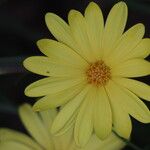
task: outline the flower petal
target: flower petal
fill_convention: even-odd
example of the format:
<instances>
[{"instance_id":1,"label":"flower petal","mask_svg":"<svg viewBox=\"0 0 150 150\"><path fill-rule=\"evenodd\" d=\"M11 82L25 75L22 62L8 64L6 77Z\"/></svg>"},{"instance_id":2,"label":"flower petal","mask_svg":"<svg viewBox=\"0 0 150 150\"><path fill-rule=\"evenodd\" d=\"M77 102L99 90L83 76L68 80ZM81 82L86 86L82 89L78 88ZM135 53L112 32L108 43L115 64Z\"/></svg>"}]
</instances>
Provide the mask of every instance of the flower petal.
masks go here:
<instances>
[{"instance_id":1,"label":"flower petal","mask_svg":"<svg viewBox=\"0 0 150 150\"><path fill-rule=\"evenodd\" d=\"M52 140L49 135L48 132L44 126L42 121L40 117L34 112L33 111L30 105L26 104L25 104L19 108L19 114L22 121L27 130L37 142L43 146L44 148L49 149L53 149L53 145Z\"/></svg>"},{"instance_id":2,"label":"flower petal","mask_svg":"<svg viewBox=\"0 0 150 150\"><path fill-rule=\"evenodd\" d=\"M138 77L145 76L150 74L150 63L148 61L141 59L133 59L126 61L122 63L120 63L112 68L112 75L115 76L130 77Z\"/></svg>"},{"instance_id":3,"label":"flower petal","mask_svg":"<svg viewBox=\"0 0 150 150\"><path fill-rule=\"evenodd\" d=\"M90 2L85 11L85 19L87 23L89 38L90 43L92 47L93 52L95 55L97 59L101 58L102 54L102 51L100 51L102 38L102 34L104 29L104 24L103 15L101 10L97 4L93 2Z\"/></svg>"},{"instance_id":4,"label":"flower petal","mask_svg":"<svg viewBox=\"0 0 150 150\"><path fill-rule=\"evenodd\" d=\"M84 79L76 78L78 79L73 78L75 79L67 79L59 78L47 77L49 78L42 79L31 84L25 89L25 93L27 96L34 97L45 96L45 95L57 93L64 90L72 87L76 85L83 84L85 84L85 80Z\"/></svg>"},{"instance_id":5,"label":"flower petal","mask_svg":"<svg viewBox=\"0 0 150 150\"><path fill-rule=\"evenodd\" d=\"M74 49L78 49L76 47L76 45L71 35L71 33L69 25L63 20L58 16L52 13L47 13L45 17L46 24L51 33L52 33L57 40L65 44Z\"/></svg>"},{"instance_id":6,"label":"flower petal","mask_svg":"<svg viewBox=\"0 0 150 150\"><path fill-rule=\"evenodd\" d=\"M51 60L51 58L57 62L59 62L64 64L71 65L77 68L77 67L79 68L83 68L87 66L87 62L83 59L73 50L67 46L62 43L52 40L48 39L42 39L37 42L37 44L41 52L48 56Z\"/></svg>"},{"instance_id":7,"label":"flower petal","mask_svg":"<svg viewBox=\"0 0 150 150\"><path fill-rule=\"evenodd\" d=\"M51 94L48 95L42 98L35 103L33 107L34 111L38 111L45 110L51 108L55 108L60 106L66 103L76 95L82 90L84 86L82 84L80 85L81 84L74 86L68 89L66 89L57 93Z\"/></svg>"},{"instance_id":8,"label":"flower petal","mask_svg":"<svg viewBox=\"0 0 150 150\"><path fill-rule=\"evenodd\" d=\"M134 117L136 119L141 122L145 123L149 123L150 121L150 112L149 110L143 102L134 94L127 89L112 82L111 84L111 88L114 88L113 93L114 91L114 96L116 93L116 99L118 99L118 103L119 103L121 108L125 110L124 111L128 113Z\"/></svg>"},{"instance_id":9,"label":"flower petal","mask_svg":"<svg viewBox=\"0 0 150 150\"><path fill-rule=\"evenodd\" d=\"M86 145L90 138L92 134L93 130L93 116L94 106L93 97L95 97L95 88L92 88L89 92L81 105L80 109L79 110L75 124L74 135L75 141L77 145L82 147Z\"/></svg>"},{"instance_id":10,"label":"flower petal","mask_svg":"<svg viewBox=\"0 0 150 150\"><path fill-rule=\"evenodd\" d=\"M105 91L103 87L102 88L98 88L97 94L95 100L96 100L95 103L94 120L94 127L95 133L99 138L103 140L104 139L111 133L112 127L112 115L111 108L109 102L108 96Z\"/></svg>"},{"instance_id":11,"label":"flower petal","mask_svg":"<svg viewBox=\"0 0 150 150\"><path fill-rule=\"evenodd\" d=\"M76 117L78 112L78 108L73 114L71 117L66 123L63 127L64 128L62 128L54 135L57 137L62 136L66 134L69 134L67 133L71 131L68 130L72 130L74 125L75 123ZM72 132L73 132L74 131L72 131Z\"/></svg>"},{"instance_id":12,"label":"flower petal","mask_svg":"<svg viewBox=\"0 0 150 150\"><path fill-rule=\"evenodd\" d=\"M114 130L116 131L119 136L120 134L120 136L128 139L130 136L132 128L131 120L129 116L127 111L124 109L122 100L123 98L123 97L119 92L117 87L116 89L116 87L112 81L109 81L109 82L106 87L106 90L110 100L112 110L112 114Z\"/></svg>"},{"instance_id":13,"label":"flower petal","mask_svg":"<svg viewBox=\"0 0 150 150\"><path fill-rule=\"evenodd\" d=\"M92 51L88 36L87 29L87 25L85 19L81 13L75 10L72 10L69 12L68 19L71 30L72 35L78 46L78 49L75 50L86 60L90 62L95 60L95 57Z\"/></svg>"},{"instance_id":14,"label":"flower petal","mask_svg":"<svg viewBox=\"0 0 150 150\"><path fill-rule=\"evenodd\" d=\"M90 149L95 150L121 150L121 147L122 149L125 145L125 141L124 143L123 140L119 138L113 133L112 133L104 140L99 140L99 138L93 134L89 142L82 150L92 150Z\"/></svg>"},{"instance_id":15,"label":"flower petal","mask_svg":"<svg viewBox=\"0 0 150 150\"><path fill-rule=\"evenodd\" d=\"M73 129L72 127L69 131L64 134L63 134L60 136L54 136L54 141L56 141L55 148L56 150L60 150L61 147L61 150L68 150L68 148L72 148L75 143L73 137Z\"/></svg>"},{"instance_id":16,"label":"flower petal","mask_svg":"<svg viewBox=\"0 0 150 150\"><path fill-rule=\"evenodd\" d=\"M142 39L140 43L131 51L130 50L130 54L129 52L128 55L124 58L128 59L139 58L146 58L150 53L150 39L148 38L144 39Z\"/></svg>"},{"instance_id":17,"label":"flower petal","mask_svg":"<svg viewBox=\"0 0 150 150\"><path fill-rule=\"evenodd\" d=\"M78 108L79 108L81 103L85 97L90 88L89 87L88 85L86 88L81 91L81 93L80 93L73 99L66 104L63 109L59 112L54 121L51 128L51 132L54 134L55 134L61 130L65 125L68 121L73 115Z\"/></svg>"},{"instance_id":18,"label":"flower petal","mask_svg":"<svg viewBox=\"0 0 150 150\"><path fill-rule=\"evenodd\" d=\"M114 80L116 83L121 85L122 86L123 86L128 89L132 92L135 93L135 94L143 99L150 101L150 86L146 84L132 79L122 78L115 78Z\"/></svg>"},{"instance_id":19,"label":"flower petal","mask_svg":"<svg viewBox=\"0 0 150 150\"><path fill-rule=\"evenodd\" d=\"M9 129L5 128L1 128L0 131L0 146L1 144L1 143L9 141L16 141L16 142L21 144L21 143L28 146L29 147L33 149L40 150L41 150L41 147L32 139L28 136L24 134L17 131L16 131ZM1 150L1 145L0 148Z\"/></svg>"},{"instance_id":20,"label":"flower petal","mask_svg":"<svg viewBox=\"0 0 150 150\"><path fill-rule=\"evenodd\" d=\"M120 2L115 5L114 6L111 10L108 16L105 27L103 35L102 46L103 51L104 49L104 56L107 56L112 50L113 46L116 42L121 36L124 30L126 24L127 18L127 7L125 3L124 2Z\"/></svg>"},{"instance_id":21,"label":"flower petal","mask_svg":"<svg viewBox=\"0 0 150 150\"><path fill-rule=\"evenodd\" d=\"M128 90L126 89L125 88L123 92L125 93L122 100L123 100L125 104L124 103L125 108L129 113L131 115L136 119L141 122L144 123L150 123L150 112L146 105L135 95Z\"/></svg>"},{"instance_id":22,"label":"flower petal","mask_svg":"<svg viewBox=\"0 0 150 150\"><path fill-rule=\"evenodd\" d=\"M63 64L62 62L54 61L51 59L47 57L39 56L34 56L27 58L23 63L26 69L37 74L43 75L45 76L62 77L77 77L84 76L84 70L80 68L79 70L79 68L75 68L75 66L70 66L67 64Z\"/></svg>"},{"instance_id":23,"label":"flower petal","mask_svg":"<svg viewBox=\"0 0 150 150\"><path fill-rule=\"evenodd\" d=\"M14 150L34 150L30 147L29 147L26 145L13 141L5 141L7 142L0 143L0 149L3 150L11 150L9 149Z\"/></svg>"},{"instance_id":24,"label":"flower petal","mask_svg":"<svg viewBox=\"0 0 150 150\"><path fill-rule=\"evenodd\" d=\"M144 35L145 31L144 25L140 23L136 25L131 28L123 34L121 38L120 38L115 46L114 51L111 52L109 56L112 61L115 61L117 63L121 61L127 60L126 59L126 55L128 58L128 55L139 43L142 39Z\"/></svg>"},{"instance_id":25,"label":"flower petal","mask_svg":"<svg viewBox=\"0 0 150 150\"><path fill-rule=\"evenodd\" d=\"M39 114L43 122L43 124L45 127L45 129L46 127L49 132L50 135L50 128L52 124L54 119L56 116L58 112L57 109L47 109L49 110L41 111L40 110Z\"/></svg>"}]
</instances>

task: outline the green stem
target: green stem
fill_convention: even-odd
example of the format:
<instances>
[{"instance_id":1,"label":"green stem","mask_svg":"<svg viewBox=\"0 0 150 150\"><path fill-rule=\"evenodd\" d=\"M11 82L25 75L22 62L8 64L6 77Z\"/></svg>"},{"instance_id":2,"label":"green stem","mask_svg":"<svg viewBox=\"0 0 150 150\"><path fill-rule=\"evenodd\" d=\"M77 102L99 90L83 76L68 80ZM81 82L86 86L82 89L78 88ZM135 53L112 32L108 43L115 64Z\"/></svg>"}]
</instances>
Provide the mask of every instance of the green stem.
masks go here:
<instances>
[{"instance_id":1,"label":"green stem","mask_svg":"<svg viewBox=\"0 0 150 150\"><path fill-rule=\"evenodd\" d=\"M124 138L120 136L114 131L113 132L122 140L129 146L135 150L143 150L143 149L130 142L129 140Z\"/></svg>"},{"instance_id":2,"label":"green stem","mask_svg":"<svg viewBox=\"0 0 150 150\"><path fill-rule=\"evenodd\" d=\"M128 146L129 146L135 150L143 150L141 148L132 143L128 140L124 139L121 139L126 142Z\"/></svg>"}]
</instances>

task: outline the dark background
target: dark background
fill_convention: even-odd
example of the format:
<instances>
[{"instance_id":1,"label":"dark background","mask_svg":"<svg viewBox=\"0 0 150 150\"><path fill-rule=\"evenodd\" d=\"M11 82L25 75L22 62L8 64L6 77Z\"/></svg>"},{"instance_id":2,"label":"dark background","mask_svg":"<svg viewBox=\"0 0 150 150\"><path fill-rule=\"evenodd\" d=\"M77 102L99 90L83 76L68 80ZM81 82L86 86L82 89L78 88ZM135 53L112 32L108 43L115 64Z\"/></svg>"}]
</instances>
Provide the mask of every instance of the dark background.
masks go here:
<instances>
[{"instance_id":1,"label":"dark background","mask_svg":"<svg viewBox=\"0 0 150 150\"><path fill-rule=\"evenodd\" d=\"M40 76L35 75L28 72L24 69L22 65L22 61L28 56L40 54L36 46L36 41L42 38L54 38L49 32L45 24L44 17L47 12L53 12L60 16L67 21L67 14L69 10L73 8L81 11L82 13L85 8L90 0L0 0L0 127L8 127L14 129L25 131L18 117L17 113L17 109L19 105L25 102L32 103L35 101L31 98L25 97L23 92L25 87L30 83L40 78ZM126 30L133 25L140 22L144 24L146 28L146 32L145 37L150 37L150 0L124 0L127 4L129 8L129 15ZM144 150L150 150L150 125L140 123L133 119L133 129L131 137L131 142L139 147ZM118 0L93 0L100 5L103 11L105 19L110 9ZM150 84L150 77L145 77L143 78L138 78L148 84ZM124 149L127 150L134 150L128 146ZM150 104L146 103L149 107Z\"/></svg>"}]
</instances>

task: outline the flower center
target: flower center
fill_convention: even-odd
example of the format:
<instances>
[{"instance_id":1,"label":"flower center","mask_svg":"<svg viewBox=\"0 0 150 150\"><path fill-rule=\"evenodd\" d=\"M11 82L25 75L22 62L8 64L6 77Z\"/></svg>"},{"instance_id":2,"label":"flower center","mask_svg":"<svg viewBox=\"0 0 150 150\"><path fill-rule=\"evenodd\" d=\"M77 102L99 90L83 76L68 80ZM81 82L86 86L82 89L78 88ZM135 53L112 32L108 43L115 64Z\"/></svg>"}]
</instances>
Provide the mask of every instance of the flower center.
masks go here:
<instances>
[{"instance_id":1,"label":"flower center","mask_svg":"<svg viewBox=\"0 0 150 150\"><path fill-rule=\"evenodd\" d=\"M107 65L105 65L104 61L100 60L98 61L94 62L96 63L91 63L89 68L88 68L86 72L88 83L93 84L97 86L101 86L106 84L109 79L111 78L111 74L110 69Z\"/></svg>"}]
</instances>

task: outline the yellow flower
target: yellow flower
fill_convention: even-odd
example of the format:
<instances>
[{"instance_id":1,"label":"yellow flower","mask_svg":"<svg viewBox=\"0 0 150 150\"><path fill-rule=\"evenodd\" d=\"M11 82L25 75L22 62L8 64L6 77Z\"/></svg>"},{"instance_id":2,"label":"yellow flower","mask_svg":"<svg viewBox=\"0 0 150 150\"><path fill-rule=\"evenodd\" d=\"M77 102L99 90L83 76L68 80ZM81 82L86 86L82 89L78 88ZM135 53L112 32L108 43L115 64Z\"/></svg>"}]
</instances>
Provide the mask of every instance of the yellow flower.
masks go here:
<instances>
[{"instance_id":1,"label":"yellow flower","mask_svg":"<svg viewBox=\"0 0 150 150\"><path fill-rule=\"evenodd\" d=\"M30 71L47 77L29 85L25 91L25 95L32 97L43 97L37 101L33 107L35 111L39 111L60 106L64 106L63 107L57 116L52 126L52 133L57 134L62 130L67 130L69 127L74 126L74 134L75 140L78 145L85 145L94 131L100 139L105 139L111 132L113 126L114 130L121 136L125 138L129 138L132 126L131 122L130 115L141 122L146 123L150 123L150 111L142 101L140 98L150 101L150 86L131 78L145 76L150 74L150 63L143 59L150 54L150 39L148 38L142 39L145 31L144 25L140 23L135 25L128 30L124 32L127 19L127 5L123 2L117 3L111 10L104 25L103 15L98 5L93 2L91 2L86 9L84 16L79 12L75 10L70 10L68 17L68 24L55 14L51 13L46 13L46 23L50 31L58 41L47 39L38 40L37 44L42 53L47 56L36 56L28 58L24 61L24 66Z\"/></svg>"},{"instance_id":2,"label":"yellow flower","mask_svg":"<svg viewBox=\"0 0 150 150\"><path fill-rule=\"evenodd\" d=\"M0 150L98 150L119 150L124 147L125 143L122 141L112 133L111 134L106 140L102 141L100 141L94 134L91 138L87 146L81 149L75 145L75 143L73 139L73 130L71 129L63 135L59 136L56 137L51 134L49 130L49 126L51 126L53 120L57 113L56 109L43 111L44 112L36 113L34 112L29 104L25 104L20 107L19 113L22 121L28 132L31 136L31 137L27 136L26 134L15 131L10 129L2 128L0 130Z\"/></svg>"}]
</instances>

